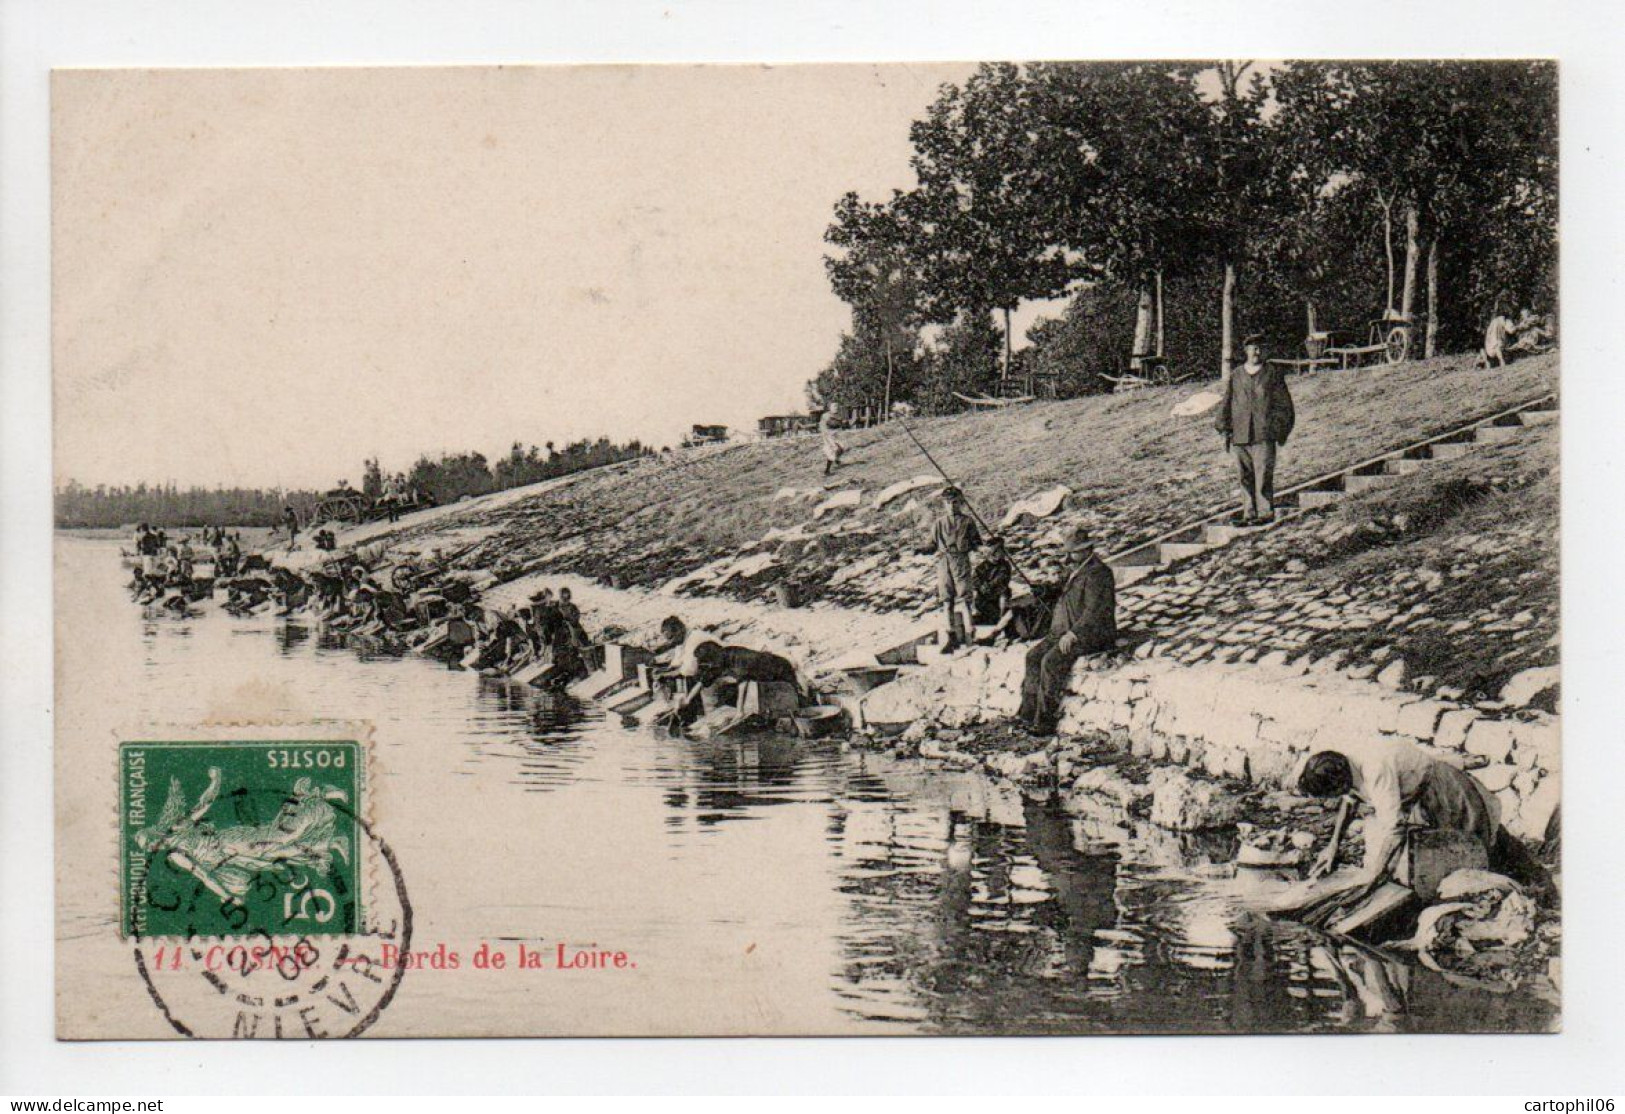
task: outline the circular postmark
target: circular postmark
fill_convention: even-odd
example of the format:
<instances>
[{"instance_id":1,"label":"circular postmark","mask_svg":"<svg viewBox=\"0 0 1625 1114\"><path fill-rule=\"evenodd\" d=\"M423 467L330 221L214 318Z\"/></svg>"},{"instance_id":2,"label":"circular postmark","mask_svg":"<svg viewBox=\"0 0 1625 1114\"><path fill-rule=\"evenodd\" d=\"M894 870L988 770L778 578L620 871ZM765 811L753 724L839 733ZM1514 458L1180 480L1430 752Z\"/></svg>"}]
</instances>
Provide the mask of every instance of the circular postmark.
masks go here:
<instances>
[{"instance_id":1,"label":"circular postmark","mask_svg":"<svg viewBox=\"0 0 1625 1114\"><path fill-rule=\"evenodd\" d=\"M397 857L368 821L341 799L324 803L353 828L354 870L324 870L308 862L268 857L256 846L229 846L200 864L201 854L163 839L146 848L129 927L135 965L154 1004L172 1028L182 1036L207 1039L308 1039L357 1037L373 1025L394 998L406 971L412 936L412 909ZM245 824L283 825L298 803L283 794L263 790L239 792L230 805ZM180 931L155 934L142 928L146 924L184 925ZM138 915L143 904L154 916Z\"/></svg>"}]
</instances>

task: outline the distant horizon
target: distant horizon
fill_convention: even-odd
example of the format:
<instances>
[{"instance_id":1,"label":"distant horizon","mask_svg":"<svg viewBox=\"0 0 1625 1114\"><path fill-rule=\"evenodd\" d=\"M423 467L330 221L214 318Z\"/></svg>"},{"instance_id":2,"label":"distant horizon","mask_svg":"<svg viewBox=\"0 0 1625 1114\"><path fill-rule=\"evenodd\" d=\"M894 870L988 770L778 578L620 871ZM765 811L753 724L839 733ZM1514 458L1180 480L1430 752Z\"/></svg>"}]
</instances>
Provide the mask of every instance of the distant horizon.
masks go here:
<instances>
[{"instance_id":1,"label":"distant horizon","mask_svg":"<svg viewBox=\"0 0 1625 1114\"><path fill-rule=\"evenodd\" d=\"M234 490L299 493L320 493L336 488L340 479L347 481L352 488L361 491L367 457L357 460L354 474L339 474L329 481L308 486L271 483L182 482L171 479L156 480L138 477L130 480L113 482L104 481L88 482L71 475L53 477L51 490L54 497L73 485L92 491L99 487L110 489L135 489L144 485L149 490L173 487L181 491L211 491ZM410 474L418 459L440 460L442 453L421 453L410 462L396 469L379 465L386 476L398 473ZM681 445L653 445L639 440L640 446L657 454L676 449ZM507 456L512 443L498 455L483 454L489 466ZM452 456L462 452L474 453L481 450L447 450L445 455ZM525 447L545 448L545 442L526 442ZM611 437L613 443L624 445L635 439L619 441ZM584 440L593 441L598 437L588 436Z\"/></svg>"}]
</instances>

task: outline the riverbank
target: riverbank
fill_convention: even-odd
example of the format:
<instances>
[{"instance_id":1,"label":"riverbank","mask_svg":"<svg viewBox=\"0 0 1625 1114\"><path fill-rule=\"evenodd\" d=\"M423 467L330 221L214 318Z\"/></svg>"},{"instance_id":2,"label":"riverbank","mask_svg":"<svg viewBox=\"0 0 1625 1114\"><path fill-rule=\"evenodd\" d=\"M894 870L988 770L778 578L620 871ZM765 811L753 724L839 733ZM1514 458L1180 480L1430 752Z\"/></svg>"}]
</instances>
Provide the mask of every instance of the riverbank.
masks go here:
<instances>
[{"instance_id":1,"label":"riverbank","mask_svg":"<svg viewBox=\"0 0 1625 1114\"><path fill-rule=\"evenodd\" d=\"M811 446L776 443L714 448L688 458L640 462L438 511L431 517L340 536L441 567L476 572L494 582L484 597L498 608L515 608L540 586L570 586L591 630L647 646L666 615L789 658L846 707L859 745L984 773L1020 786L1052 789L1080 808L1105 805L1172 832L1233 831L1242 823L1287 836L1326 825L1327 809L1290 793L1289 773L1313 749L1361 740L1398 739L1470 772L1495 797L1508 830L1531 843L1555 834L1560 793L1556 410L1541 413L1380 469L1266 530L1191 553L1119 588L1120 654L1077 667L1057 741L1042 745L1004 727L1018 704L1024 646L980 648L946 661L927 650L888 684L860 694L842 671L931 631L931 558L916 551L937 481L921 474L898 430L870 430L851 438L856 467L826 484L812 476ZM1187 387L939 419L917 430L971 486L989 518L1001 511L1012 550L1036 578L1061 575L1054 539L1076 525L1121 548L1212 509L1234 482L1205 419L1174 416ZM1284 459L1284 483L1363 462L1555 392L1554 355L1480 372L1467 357L1295 378L1300 428Z\"/></svg>"},{"instance_id":2,"label":"riverbank","mask_svg":"<svg viewBox=\"0 0 1625 1114\"><path fill-rule=\"evenodd\" d=\"M922 664L901 666L899 679L860 695L851 691L842 667L866 659L853 644L876 645L918 633L902 618L824 607L803 611L712 598L683 611L691 620L731 639L779 652L795 660L847 708L854 730L842 746L893 763L962 774L1029 801L1050 801L1072 819L1078 839L1134 849L1135 861L1198 874L1215 888L1209 899L1244 909L1279 894L1329 836L1334 810L1328 803L1296 795L1288 774L1312 748L1378 736L1404 739L1494 785L1509 829L1535 843L1544 831L1540 810L1557 804L1558 764L1556 723L1542 713L1511 721L1421 700L1330 668L1296 667L1280 661L1186 665L1146 642L1140 655L1078 664L1058 739L1036 741L1006 724L1018 701L1025 646L978 648L944 660L925 650ZM1497 993L1515 989L1556 1005L1561 939L1557 914L1526 903L1515 908L1510 929L1489 918L1506 937L1480 941L1468 954L1446 953L1452 972ZM497 608L514 607L541 585L571 588L590 628L633 643L651 643L672 598L638 589L607 589L578 578L537 575L489 588L483 599ZM1276 854L1276 871L1237 866L1249 850ZM1345 843L1344 865L1358 861L1358 838ZM598 674L577 689L584 694L606 683ZM748 736L729 742L749 753Z\"/></svg>"},{"instance_id":3,"label":"riverbank","mask_svg":"<svg viewBox=\"0 0 1625 1114\"><path fill-rule=\"evenodd\" d=\"M1316 742L1381 735L1412 741L1468 766L1497 795L1511 831L1539 838L1556 809L1560 774L1558 696L1557 422L1545 421L1455 445L1441 459L1362 482L1337 500L1135 580L1117 594L1125 663L1075 677L1063 730L1167 736L1170 744L1138 743L1184 765L1271 784ZM855 662L931 631L931 558L915 551L934 487L903 432L884 428L852 435L853 467L826 485L812 483L814 445L779 442L705 448L684 459L637 461L341 534L342 539L494 577L493 603L515 608L538 586L569 584L590 623L648 643L667 614L788 657L810 675ZM1074 525L1094 529L1104 550L1212 508L1233 481L1205 417L1177 418L1169 412L1191 389L1170 388L932 420L916 431L968 485L989 517L1059 483L1079 491L1009 518L1009 547L1034 577L1061 575L1052 539ZM1338 469L1556 389L1557 359L1553 353L1482 371L1468 356L1293 378L1300 430L1283 455L1283 480ZM953 730L1013 713L1019 690L1020 649L979 652L904 680L919 690L889 715ZM776 602L791 575L806 605L787 609Z\"/></svg>"},{"instance_id":4,"label":"riverbank","mask_svg":"<svg viewBox=\"0 0 1625 1114\"><path fill-rule=\"evenodd\" d=\"M1557 1011L1549 995L1457 986L1422 968L1248 912L1234 869L1238 830L1170 831L1136 815L940 759L888 756L898 741L798 740L763 732L699 742L628 727L602 708L343 636L300 614L150 614L129 606L113 543L62 541L64 684L132 692L135 703L69 700L58 749L64 790L58 951L92 978L98 993L64 998L63 1033L105 1036L108 1016L151 1017L151 1037L167 1031L111 927L103 873L78 867L114 859L112 780L86 794L71 772L104 764L115 721L132 713L158 723L246 717L269 720L362 719L373 725L372 810L411 887L417 948L444 945L465 957L461 971L413 970L376 1032L391 1037L433 1025L458 1036L580 1033L584 1015L593 1033L1123 1033L1548 1030ZM467 965L481 943L553 953L558 943L627 949L639 966L613 976L562 969L507 979ZM653 613L665 600L606 594L593 602L605 618ZM1131 758L1109 768L1138 777L1142 763ZM1091 765L1111 762L1104 749L1084 756ZM742 993L717 994L719 978Z\"/></svg>"}]
</instances>

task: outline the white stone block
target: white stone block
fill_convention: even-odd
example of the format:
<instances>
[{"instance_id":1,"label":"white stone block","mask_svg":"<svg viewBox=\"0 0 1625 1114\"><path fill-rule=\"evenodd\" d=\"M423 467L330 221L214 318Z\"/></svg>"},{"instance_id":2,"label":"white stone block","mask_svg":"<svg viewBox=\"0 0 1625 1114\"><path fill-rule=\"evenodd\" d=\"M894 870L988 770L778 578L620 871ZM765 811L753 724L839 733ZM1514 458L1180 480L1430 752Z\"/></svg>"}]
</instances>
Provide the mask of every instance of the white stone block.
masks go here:
<instances>
[{"instance_id":1,"label":"white stone block","mask_svg":"<svg viewBox=\"0 0 1625 1114\"><path fill-rule=\"evenodd\" d=\"M1396 695L1379 692L1366 686L1366 692L1348 692L1339 702L1339 714L1362 724L1375 732L1391 732L1397 729L1399 712L1408 699Z\"/></svg>"},{"instance_id":2,"label":"white stone block","mask_svg":"<svg viewBox=\"0 0 1625 1114\"><path fill-rule=\"evenodd\" d=\"M1520 809L1519 826L1507 825L1509 831L1524 838L1538 839L1544 837L1546 827L1560 803L1560 778L1549 776L1542 779L1533 792L1525 797Z\"/></svg>"},{"instance_id":3,"label":"white stone block","mask_svg":"<svg viewBox=\"0 0 1625 1114\"><path fill-rule=\"evenodd\" d=\"M1500 812L1499 823L1512 832L1521 825L1522 815L1522 802L1515 790L1509 786L1494 794L1495 798L1500 806Z\"/></svg>"},{"instance_id":4,"label":"white stone block","mask_svg":"<svg viewBox=\"0 0 1625 1114\"><path fill-rule=\"evenodd\" d=\"M1127 702L1114 702L1108 706L1111 726L1116 727L1127 728L1133 717L1134 705Z\"/></svg>"},{"instance_id":5,"label":"white stone block","mask_svg":"<svg viewBox=\"0 0 1625 1114\"><path fill-rule=\"evenodd\" d=\"M1321 689L1293 684L1274 685L1263 694L1257 709L1261 715L1275 721L1287 729L1311 732L1321 723L1328 710L1328 697ZM1331 701L1330 706L1335 709L1337 702Z\"/></svg>"},{"instance_id":6,"label":"white stone block","mask_svg":"<svg viewBox=\"0 0 1625 1114\"><path fill-rule=\"evenodd\" d=\"M988 694L985 704L986 711L993 717L1007 717L1015 715L1019 711L1021 700L1021 693L1001 688L992 691Z\"/></svg>"},{"instance_id":7,"label":"white stone block","mask_svg":"<svg viewBox=\"0 0 1625 1114\"><path fill-rule=\"evenodd\" d=\"M1429 740L1435 738L1436 730L1442 715L1457 706L1442 701L1432 700L1422 700L1404 705L1400 710L1396 724L1397 731L1420 739Z\"/></svg>"},{"instance_id":8,"label":"white stone block","mask_svg":"<svg viewBox=\"0 0 1625 1114\"><path fill-rule=\"evenodd\" d=\"M1314 728L1289 727L1273 720L1260 720L1258 738L1260 749L1280 749L1300 752L1309 748L1314 738Z\"/></svg>"},{"instance_id":9,"label":"white stone block","mask_svg":"<svg viewBox=\"0 0 1625 1114\"><path fill-rule=\"evenodd\" d=\"M1130 721L1127 725L1132 732L1148 732L1153 729L1162 708L1161 701L1155 698L1148 698L1138 701L1134 706Z\"/></svg>"},{"instance_id":10,"label":"white stone block","mask_svg":"<svg viewBox=\"0 0 1625 1114\"><path fill-rule=\"evenodd\" d=\"M1248 754L1248 771L1254 783L1292 789L1288 784L1301 759L1301 754L1279 746L1261 747Z\"/></svg>"},{"instance_id":11,"label":"white stone block","mask_svg":"<svg viewBox=\"0 0 1625 1114\"><path fill-rule=\"evenodd\" d=\"M1522 769L1515 776L1512 783L1520 798L1526 800L1536 789L1544 777L1542 771L1535 769Z\"/></svg>"},{"instance_id":12,"label":"white stone block","mask_svg":"<svg viewBox=\"0 0 1625 1114\"><path fill-rule=\"evenodd\" d=\"M1310 750L1338 749L1351 745L1361 745L1378 737L1380 733L1372 726L1341 715L1328 715L1314 732L1310 745Z\"/></svg>"},{"instance_id":13,"label":"white stone block","mask_svg":"<svg viewBox=\"0 0 1625 1114\"><path fill-rule=\"evenodd\" d=\"M1458 750L1464 747L1468 731L1478 718L1477 713L1469 709L1456 709L1442 714L1436 727L1433 738L1437 746Z\"/></svg>"},{"instance_id":14,"label":"white stone block","mask_svg":"<svg viewBox=\"0 0 1625 1114\"><path fill-rule=\"evenodd\" d=\"M1233 778L1244 780L1248 778L1248 752L1240 747L1224 746L1213 746L1208 748L1203 758L1203 767L1211 776Z\"/></svg>"},{"instance_id":15,"label":"white stone block","mask_svg":"<svg viewBox=\"0 0 1625 1114\"><path fill-rule=\"evenodd\" d=\"M1502 763L1493 763L1474 771L1472 775L1492 793L1499 793L1510 786L1518 771L1516 767Z\"/></svg>"},{"instance_id":16,"label":"white stone block","mask_svg":"<svg viewBox=\"0 0 1625 1114\"><path fill-rule=\"evenodd\" d=\"M1216 711L1210 716L1206 729L1200 733L1205 740L1221 746L1248 748L1255 744L1258 736L1258 716L1247 712L1221 713Z\"/></svg>"},{"instance_id":17,"label":"white stone block","mask_svg":"<svg viewBox=\"0 0 1625 1114\"><path fill-rule=\"evenodd\" d=\"M1479 719L1467 733L1465 748L1469 753L1486 756L1493 762L1505 762L1511 754L1515 741L1511 725L1508 721Z\"/></svg>"},{"instance_id":18,"label":"white stone block","mask_svg":"<svg viewBox=\"0 0 1625 1114\"><path fill-rule=\"evenodd\" d=\"M1535 758L1534 765L1544 770L1551 771L1561 767L1561 739L1559 721L1548 717L1543 717L1536 721L1514 723L1511 728L1512 736L1518 752L1532 754Z\"/></svg>"}]
</instances>

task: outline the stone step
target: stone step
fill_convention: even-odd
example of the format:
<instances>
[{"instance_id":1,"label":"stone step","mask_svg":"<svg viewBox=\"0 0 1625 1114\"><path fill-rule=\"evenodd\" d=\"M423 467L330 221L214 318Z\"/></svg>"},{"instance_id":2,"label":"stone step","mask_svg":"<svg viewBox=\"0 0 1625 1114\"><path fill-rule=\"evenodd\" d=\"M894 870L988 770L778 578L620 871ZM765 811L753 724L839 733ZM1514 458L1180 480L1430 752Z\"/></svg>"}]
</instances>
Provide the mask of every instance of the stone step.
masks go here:
<instances>
[{"instance_id":1,"label":"stone step","mask_svg":"<svg viewBox=\"0 0 1625 1114\"><path fill-rule=\"evenodd\" d=\"M1277 500L1277 520L1290 514L1336 505L1345 495L1379 488L1399 477L1418 473L1433 461L1458 459L1473 451L1478 444L1508 442L1518 437L1524 427L1556 422L1558 411L1555 407L1525 410L1497 420L1508 424L1475 426L1470 432L1452 435L1461 439L1435 442L1415 451L1423 455L1394 457L1380 462L1376 471L1336 476L1323 482L1325 486L1283 494ZM1166 541L1144 544L1109 561L1117 586L1131 585L1172 562L1195 556L1265 527L1239 527L1224 521L1212 521L1187 528Z\"/></svg>"},{"instance_id":2,"label":"stone step","mask_svg":"<svg viewBox=\"0 0 1625 1114\"><path fill-rule=\"evenodd\" d=\"M1157 544L1147 544L1114 557L1110 563L1114 566L1138 566L1157 567L1164 563Z\"/></svg>"},{"instance_id":3,"label":"stone step","mask_svg":"<svg viewBox=\"0 0 1625 1114\"><path fill-rule=\"evenodd\" d=\"M1523 429L1521 425L1500 426L1496 425L1484 425L1476 428L1474 432L1474 439L1479 443L1497 444L1514 440L1519 437Z\"/></svg>"},{"instance_id":4,"label":"stone step","mask_svg":"<svg viewBox=\"0 0 1625 1114\"><path fill-rule=\"evenodd\" d=\"M1122 588L1133 584L1156 571L1157 566L1147 565L1115 565L1111 566L1116 588Z\"/></svg>"},{"instance_id":5,"label":"stone step","mask_svg":"<svg viewBox=\"0 0 1625 1114\"><path fill-rule=\"evenodd\" d=\"M1205 552L1212 547L1205 542L1162 542L1158 547L1162 563L1167 563L1195 556Z\"/></svg>"},{"instance_id":6,"label":"stone step","mask_svg":"<svg viewBox=\"0 0 1625 1114\"><path fill-rule=\"evenodd\" d=\"M1309 510L1333 505L1345 497L1345 492L1338 490L1308 490L1297 493L1298 505L1301 509Z\"/></svg>"},{"instance_id":7,"label":"stone step","mask_svg":"<svg viewBox=\"0 0 1625 1114\"><path fill-rule=\"evenodd\" d=\"M1439 442L1428 447L1429 456L1435 460L1453 460L1465 456L1473 450L1474 444L1470 442Z\"/></svg>"},{"instance_id":8,"label":"stone step","mask_svg":"<svg viewBox=\"0 0 1625 1114\"><path fill-rule=\"evenodd\" d=\"M1373 474L1352 474L1344 477L1344 487L1347 492L1356 493L1378 488L1392 483L1396 477L1392 474L1386 473L1375 473Z\"/></svg>"}]
</instances>

